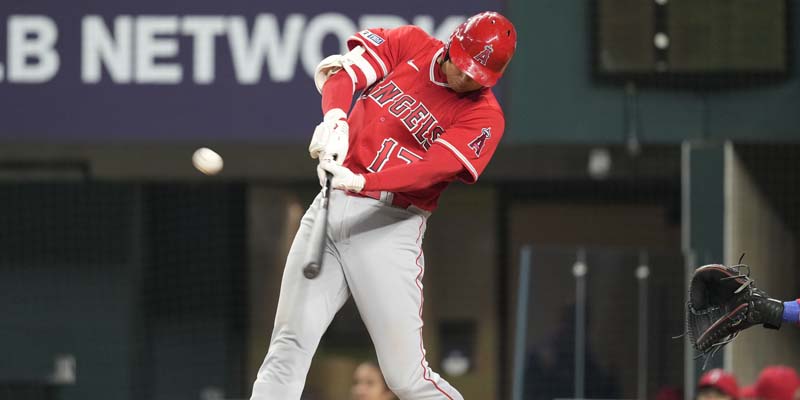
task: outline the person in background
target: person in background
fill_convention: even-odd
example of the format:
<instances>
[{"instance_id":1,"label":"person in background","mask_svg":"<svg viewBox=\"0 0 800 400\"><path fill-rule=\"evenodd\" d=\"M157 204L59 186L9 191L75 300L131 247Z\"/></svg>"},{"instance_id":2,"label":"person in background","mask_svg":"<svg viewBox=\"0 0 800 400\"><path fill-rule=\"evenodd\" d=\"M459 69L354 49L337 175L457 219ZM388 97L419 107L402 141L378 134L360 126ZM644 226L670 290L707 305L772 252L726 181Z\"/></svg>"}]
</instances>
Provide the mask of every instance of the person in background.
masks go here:
<instances>
[{"instance_id":1,"label":"person in background","mask_svg":"<svg viewBox=\"0 0 800 400\"><path fill-rule=\"evenodd\" d=\"M375 362L367 361L358 365L355 370L353 377L353 384L351 390L351 400L395 400L397 399L387 386L380 369Z\"/></svg>"},{"instance_id":2,"label":"person in background","mask_svg":"<svg viewBox=\"0 0 800 400\"><path fill-rule=\"evenodd\" d=\"M800 400L800 378L794 369L784 366L768 366L762 370L755 384L743 388L741 392L741 397L747 399L770 400Z\"/></svg>"},{"instance_id":3,"label":"person in background","mask_svg":"<svg viewBox=\"0 0 800 400\"><path fill-rule=\"evenodd\" d=\"M696 400L738 400L739 396L739 388L736 378L731 374L721 369L712 369L701 376L697 389Z\"/></svg>"}]
</instances>

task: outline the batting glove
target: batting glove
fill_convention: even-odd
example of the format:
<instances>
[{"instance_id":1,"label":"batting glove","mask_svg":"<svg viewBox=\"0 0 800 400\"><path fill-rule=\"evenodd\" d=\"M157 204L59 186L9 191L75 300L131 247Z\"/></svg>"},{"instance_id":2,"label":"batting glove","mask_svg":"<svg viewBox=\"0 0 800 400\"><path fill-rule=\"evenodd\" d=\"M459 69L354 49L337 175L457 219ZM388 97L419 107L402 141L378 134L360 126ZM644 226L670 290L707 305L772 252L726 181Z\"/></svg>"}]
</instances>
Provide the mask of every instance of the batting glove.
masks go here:
<instances>
[{"instance_id":1,"label":"batting glove","mask_svg":"<svg viewBox=\"0 0 800 400\"><path fill-rule=\"evenodd\" d=\"M326 172L332 174L331 187L334 189L339 189L357 193L364 189L365 179L363 175L354 173L346 167L340 165L330 160L324 159L320 161L318 168L318 174L324 177ZM324 185L324 178L321 177L321 184Z\"/></svg>"},{"instance_id":2,"label":"batting glove","mask_svg":"<svg viewBox=\"0 0 800 400\"><path fill-rule=\"evenodd\" d=\"M317 159L321 159L323 154L337 163L341 165L346 157L349 145L349 126L346 120L346 115L343 110L336 108L328 111L325 115L322 122L316 127L309 148L309 153L312 158Z\"/></svg>"}]
</instances>

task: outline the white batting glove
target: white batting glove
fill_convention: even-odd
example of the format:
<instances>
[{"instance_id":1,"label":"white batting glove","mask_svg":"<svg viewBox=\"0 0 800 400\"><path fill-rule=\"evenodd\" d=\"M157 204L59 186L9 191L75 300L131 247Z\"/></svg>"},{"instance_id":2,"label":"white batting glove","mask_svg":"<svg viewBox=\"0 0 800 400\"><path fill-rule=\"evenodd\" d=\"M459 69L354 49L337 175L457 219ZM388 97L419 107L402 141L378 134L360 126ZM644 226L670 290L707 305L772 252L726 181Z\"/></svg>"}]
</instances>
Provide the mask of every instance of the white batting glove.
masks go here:
<instances>
[{"instance_id":1,"label":"white batting glove","mask_svg":"<svg viewBox=\"0 0 800 400\"><path fill-rule=\"evenodd\" d=\"M325 115L322 122L316 127L309 148L309 153L312 158L322 158L321 155L324 154L331 159L340 165L344 162L349 146L349 126L346 120L346 115L343 110L336 108L328 111Z\"/></svg>"},{"instance_id":2,"label":"white batting glove","mask_svg":"<svg viewBox=\"0 0 800 400\"><path fill-rule=\"evenodd\" d=\"M322 168L322 163L335 163L330 157L325 155L324 153L319 153L319 162L316 169L320 185L320 187L325 188L327 180L327 171Z\"/></svg>"},{"instance_id":3,"label":"white batting glove","mask_svg":"<svg viewBox=\"0 0 800 400\"><path fill-rule=\"evenodd\" d=\"M324 184L326 171L333 175L331 182L331 187L334 189L339 189L357 193L364 189L365 179L362 174L355 174L346 167L340 165L330 160L323 160L320 161L318 168L318 174L321 174L321 184Z\"/></svg>"}]
</instances>

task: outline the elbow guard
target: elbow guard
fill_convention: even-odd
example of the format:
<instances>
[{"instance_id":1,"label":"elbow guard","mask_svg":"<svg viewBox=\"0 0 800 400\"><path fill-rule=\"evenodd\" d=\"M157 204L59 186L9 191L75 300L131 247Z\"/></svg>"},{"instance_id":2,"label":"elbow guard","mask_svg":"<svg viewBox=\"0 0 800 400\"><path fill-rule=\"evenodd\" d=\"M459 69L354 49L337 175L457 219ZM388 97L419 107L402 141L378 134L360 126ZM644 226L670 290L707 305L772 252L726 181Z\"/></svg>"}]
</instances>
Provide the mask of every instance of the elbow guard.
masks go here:
<instances>
[{"instance_id":1,"label":"elbow guard","mask_svg":"<svg viewBox=\"0 0 800 400\"><path fill-rule=\"evenodd\" d=\"M377 78L375 71L369 63L363 56L365 49L361 46L357 46L347 53L343 55L332 55L327 57L320 62L316 68L314 78L316 87L319 93L322 93L322 88L329 77L343 69L344 69L353 82L353 92L355 92L355 87L358 79L354 69L354 66L361 70L367 80L366 87L375 82Z\"/></svg>"}]
</instances>

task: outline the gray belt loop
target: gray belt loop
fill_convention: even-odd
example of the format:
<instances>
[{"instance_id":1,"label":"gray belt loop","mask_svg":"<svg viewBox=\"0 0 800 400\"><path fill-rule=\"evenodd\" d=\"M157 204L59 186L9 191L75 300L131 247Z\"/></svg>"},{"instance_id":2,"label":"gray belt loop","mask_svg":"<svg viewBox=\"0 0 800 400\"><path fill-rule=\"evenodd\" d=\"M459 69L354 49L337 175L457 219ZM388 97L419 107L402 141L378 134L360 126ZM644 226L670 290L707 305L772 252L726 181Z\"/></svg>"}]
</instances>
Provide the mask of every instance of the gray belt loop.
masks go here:
<instances>
[{"instance_id":1,"label":"gray belt loop","mask_svg":"<svg viewBox=\"0 0 800 400\"><path fill-rule=\"evenodd\" d=\"M387 205L392 206L394 196L394 192L382 191L380 197L380 201Z\"/></svg>"}]
</instances>

